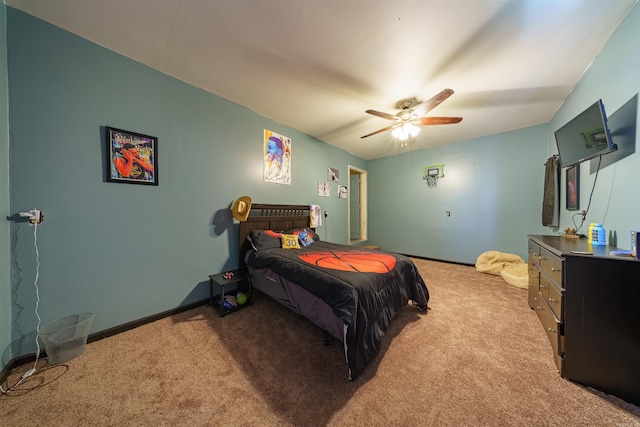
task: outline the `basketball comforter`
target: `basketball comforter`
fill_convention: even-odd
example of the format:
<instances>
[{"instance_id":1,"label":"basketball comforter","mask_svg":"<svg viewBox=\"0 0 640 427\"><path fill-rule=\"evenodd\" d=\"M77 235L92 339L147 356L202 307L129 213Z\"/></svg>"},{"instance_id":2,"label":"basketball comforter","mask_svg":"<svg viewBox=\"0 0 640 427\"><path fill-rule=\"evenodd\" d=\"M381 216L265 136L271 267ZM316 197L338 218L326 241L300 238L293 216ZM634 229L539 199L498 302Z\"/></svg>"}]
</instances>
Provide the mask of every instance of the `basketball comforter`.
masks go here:
<instances>
[{"instance_id":1,"label":"basketball comforter","mask_svg":"<svg viewBox=\"0 0 640 427\"><path fill-rule=\"evenodd\" d=\"M262 237L254 233L252 241L255 250L249 253L246 260L248 266L255 268L268 268L294 282L332 307L334 314L344 322L344 344L350 380L354 380L379 353L381 340L395 313L410 301L422 311L426 311L429 295L426 285L413 263L408 257L398 254L366 249L316 240L313 244L299 249L286 249L255 244Z\"/></svg>"}]
</instances>

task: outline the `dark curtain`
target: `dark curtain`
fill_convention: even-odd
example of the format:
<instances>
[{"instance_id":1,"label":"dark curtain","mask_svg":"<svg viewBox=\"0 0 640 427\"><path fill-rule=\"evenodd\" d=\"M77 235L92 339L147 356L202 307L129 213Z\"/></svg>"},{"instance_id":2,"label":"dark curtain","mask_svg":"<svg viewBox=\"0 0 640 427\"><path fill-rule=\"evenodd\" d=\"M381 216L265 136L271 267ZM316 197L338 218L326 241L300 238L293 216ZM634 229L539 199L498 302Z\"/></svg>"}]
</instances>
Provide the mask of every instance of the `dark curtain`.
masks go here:
<instances>
[{"instance_id":1,"label":"dark curtain","mask_svg":"<svg viewBox=\"0 0 640 427\"><path fill-rule=\"evenodd\" d=\"M557 227L559 223L560 205L559 207L560 181L560 176L559 159L556 154L548 159L545 165L544 195L543 198L542 223L545 226Z\"/></svg>"}]
</instances>

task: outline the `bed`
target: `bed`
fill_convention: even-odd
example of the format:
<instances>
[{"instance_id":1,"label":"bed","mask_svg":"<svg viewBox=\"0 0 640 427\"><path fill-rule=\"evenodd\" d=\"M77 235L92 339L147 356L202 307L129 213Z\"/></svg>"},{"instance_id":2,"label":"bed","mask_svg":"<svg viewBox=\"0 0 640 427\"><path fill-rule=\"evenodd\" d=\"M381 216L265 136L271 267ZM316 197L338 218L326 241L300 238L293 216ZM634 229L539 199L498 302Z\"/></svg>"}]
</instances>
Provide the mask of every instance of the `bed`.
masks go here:
<instances>
[{"instance_id":1,"label":"bed","mask_svg":"<svg viewBox=\"0 0 640 427\"><path fill-rule=\"evenodd\" d=\"M249 270L254 288L268 295L275 300L308 319L343 343L350 381L355 379L379 353L381 340L396 312L410 302L419 311L426 312L429 298L427 286L412 261L404 255L322 241L309 224L310 218L309 205L285 205L253 204L246 220L240 223L240 266ZM295 236L304 231L308 233L305 240L308 245L289 249L282 248L282 235Z\"/></svg>"}]
</instances>

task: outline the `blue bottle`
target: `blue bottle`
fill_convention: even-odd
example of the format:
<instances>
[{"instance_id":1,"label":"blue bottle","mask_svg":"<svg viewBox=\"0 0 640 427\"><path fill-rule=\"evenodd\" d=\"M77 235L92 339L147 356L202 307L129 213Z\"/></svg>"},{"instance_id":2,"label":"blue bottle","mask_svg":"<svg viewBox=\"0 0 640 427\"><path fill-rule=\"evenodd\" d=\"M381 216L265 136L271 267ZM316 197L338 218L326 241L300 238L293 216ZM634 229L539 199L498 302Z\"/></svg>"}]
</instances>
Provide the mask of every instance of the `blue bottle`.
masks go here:
<instances>
[{"instance_id":1,"label":"blue bottle","mask_svg":"<svg viewBox=\"0 0 640 427\"><path fill-rule=\"evenodd\" d=\"M591 231L591 241L592 245L606 245L606 231L601 223L595 223L593 228Z\"/></svg>"}]
</instances>

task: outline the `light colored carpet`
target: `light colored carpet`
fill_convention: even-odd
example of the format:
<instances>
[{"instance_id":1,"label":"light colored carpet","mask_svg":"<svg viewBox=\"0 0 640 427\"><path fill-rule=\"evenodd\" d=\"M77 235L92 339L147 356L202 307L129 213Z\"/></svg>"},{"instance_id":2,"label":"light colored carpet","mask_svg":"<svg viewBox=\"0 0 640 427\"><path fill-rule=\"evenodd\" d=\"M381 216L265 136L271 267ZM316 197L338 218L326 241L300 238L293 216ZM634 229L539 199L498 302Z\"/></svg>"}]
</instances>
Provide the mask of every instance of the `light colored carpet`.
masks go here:
<instances>
[{"instance_id":1,"label":"light colored carpet","mask_svg":"<svg viewBox=\"0 0 640 427\"><path fill-rule=\"evenodd\" d=\"M526 291L507 284L501 277L477 272L474 267L414 259L431 292L430 311L424 315L409 305L399 312L385 337L382 352L357 380L349 383L341 343L323 346L324 333L303 318L256 292L254 306L220 319L210 307L201 307L90 344L85 354L61 366L45 366L11 393L0 397L0 426L86 426L143 426L184 425L193 427L225 425L296 426L470 426L640 426L640 408L561 378L556 371L549 342L534 312L528 308ZM16 368L6 383L10 385L32 365Z\"/></svg>"}]
</instances>

